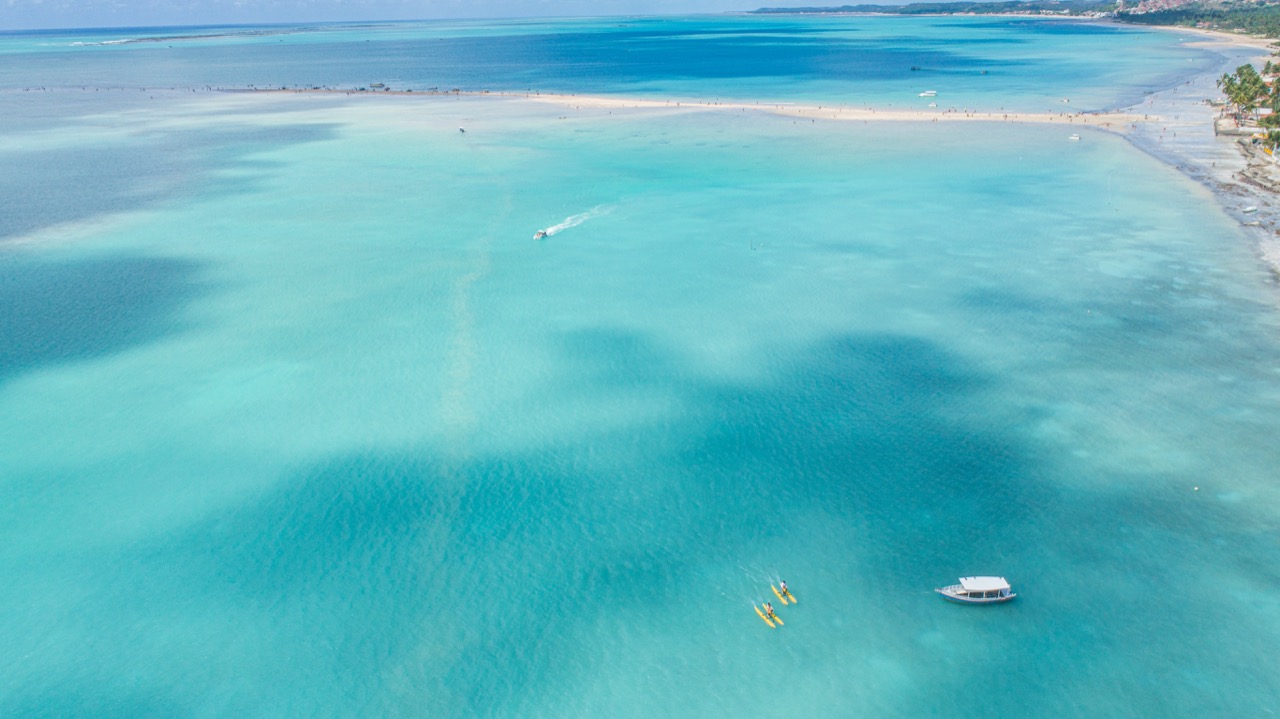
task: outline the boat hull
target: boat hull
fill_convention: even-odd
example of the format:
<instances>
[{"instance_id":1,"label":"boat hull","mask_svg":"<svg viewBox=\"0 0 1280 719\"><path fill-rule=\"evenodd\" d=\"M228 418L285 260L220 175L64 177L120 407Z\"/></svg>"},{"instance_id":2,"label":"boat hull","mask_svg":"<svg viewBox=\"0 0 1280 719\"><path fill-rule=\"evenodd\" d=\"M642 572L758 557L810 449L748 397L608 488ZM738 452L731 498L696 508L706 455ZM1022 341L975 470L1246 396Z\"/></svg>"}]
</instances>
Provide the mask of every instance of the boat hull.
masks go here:
<instances>
[{"instance_id":1,"label":"boat hull","mask_svg":"<svg viewBox=\"0 0 1280 719\"><path fill-rule=\"evenodd\" d=\"M954 590L959 588L946 587L934 590L945 599L954 603L967 604L996 604L1008 602L1016 598L1017 594L1012 592L996 597L989 597L977 598L955 592Z\"/></svg>"}]
</instances>

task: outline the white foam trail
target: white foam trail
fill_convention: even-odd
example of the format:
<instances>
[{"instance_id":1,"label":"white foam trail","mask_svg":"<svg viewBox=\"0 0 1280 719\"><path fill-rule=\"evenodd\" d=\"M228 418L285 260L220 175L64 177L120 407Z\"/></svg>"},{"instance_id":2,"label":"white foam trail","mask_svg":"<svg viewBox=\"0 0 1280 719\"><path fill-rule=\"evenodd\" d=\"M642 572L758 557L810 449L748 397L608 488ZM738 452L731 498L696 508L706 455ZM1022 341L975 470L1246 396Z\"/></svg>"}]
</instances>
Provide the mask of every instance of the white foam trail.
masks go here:
<instances>
[{"instance_id":1,"label":"white foam trail","mask_svg":"<svg viewBox=\"0 0 1280 719\"><path fill-rule=\"evenodd\" d=\"M603 205L599 205L583 213L570 216L560 223L550 227L545 230L546 236L552 236L563 230L579 225L588 220L608 213L613 208Z\"/></svg>"}]
</instances>

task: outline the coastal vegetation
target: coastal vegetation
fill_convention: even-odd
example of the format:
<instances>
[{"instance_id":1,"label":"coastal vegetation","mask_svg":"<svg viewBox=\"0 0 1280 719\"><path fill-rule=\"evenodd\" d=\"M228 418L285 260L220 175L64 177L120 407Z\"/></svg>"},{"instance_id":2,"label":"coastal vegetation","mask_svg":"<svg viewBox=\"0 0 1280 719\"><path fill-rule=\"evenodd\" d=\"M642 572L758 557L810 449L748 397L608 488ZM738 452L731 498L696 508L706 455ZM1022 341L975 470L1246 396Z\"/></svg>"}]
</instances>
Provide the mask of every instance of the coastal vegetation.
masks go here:
<instances>
[{"instance_id":1,"label":"coastal vegetation","mask_svg":"<svg viewBox=\"0 0 1280 719\"><path fill-rule=\"evenodd\" d=\"M962 14L1014 14L1092 16L1108 14L1116 9L1115 1L1089 0L1075 0L1064 2L1053 0L1011 0L1004 2L921 2L898 5L865 4L828 7L761 8L752 12L759 14L879 14L914 15Z\"/></svg>"},{"instance_id":2,"label":"coastal vegetation","mask_svg":"<svg viewBox=\"0 0 1280 719\"><path fill-rule=\"evenodd\" d=\"M1277 100L1272 89L1252 64L1246 64L1238 67L1235 72L1222 75L1216 82L1217 87L1226 95L1228 109L1238 122L1247 118L1257 120L1257 111L1264 106L1273 108ZM1266 71L1274 69L1272 63L1268 61Z\"/></svg>"},{"instance_id":3,"label":"coastal vegetation","mask_svg":"<svg viewBox=\"0 0 1280 719\"><path fill-rule=\"evenodd\" d=\"M1131 23L1161 26L1179 26L1218 30L1270 37L1280 37L1280 4L1270 4L1240 0L1234 0L1227 2L1195 2L1175 7L1144 12L1121 12L1116 15L1118 20Z\"/></svg>"},{"instance_id":4,"label":"coastal vegetation","mask_svg":"<svg viewBox=\"0 0 1280 719\"><path fill-rule=\"evenodd\" d=\"M1273 149L1280 144L1280 84L1275 81L1280 72L1280 63L1269 59L1265 64L1261 73L1251 64L1240 65L1234 73L1226 73L1215 82L1226 97L1225 110L1234 117L1237 123L1253 122L1267 131L1262 144ZM1260 113L1263 108L1270 111L1266 114Z\"/></svg>"},{"instance_id":5,"label":"coastal vegetation","mask_svg":"<svg viewBox=\"0 0 1280 719\"><path fill-rule=\"evenodd\" d=\"M1120 22L1160 26L1179 26L1218 30L1280 38L1280 5L1250 0L1234 0L1184 3L1180 0L1148 0L1125 2L1113 0L1010 0L1003 2L976 2L963 0L951 2L917 2L901 5L865 4L822 7L762 8L753 12L761 14L892 14L896 15L999 14L1048 15L1089 17L1109 16Z\"/></svg>"}]
</instances>

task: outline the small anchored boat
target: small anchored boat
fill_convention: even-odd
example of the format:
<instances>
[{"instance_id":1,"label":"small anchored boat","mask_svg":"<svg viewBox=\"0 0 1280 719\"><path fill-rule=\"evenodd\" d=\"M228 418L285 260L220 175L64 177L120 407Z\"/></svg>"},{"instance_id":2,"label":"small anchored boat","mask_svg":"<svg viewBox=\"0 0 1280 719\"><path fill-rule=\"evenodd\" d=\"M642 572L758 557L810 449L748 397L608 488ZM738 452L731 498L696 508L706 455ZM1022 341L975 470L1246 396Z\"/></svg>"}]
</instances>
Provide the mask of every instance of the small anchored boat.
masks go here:
<instances>
[{"instance_id":1,"label":"small anchored boat","mask_svg":"<svg viewBox=\"0 0 1280 719\"><path fill-rule=\"evenodd\" d=\"M938 93L934 90L927 90L919 93L919 97L935 97Z\"/></svg>"},{"instance_id":2,"label":"small anchored boat","mask_svg":"<svg viewBox=\"0 0 1280 719\"><path fill-rule=\"evenodd\" d=\"M960 584L934 589L945 599L959 603L978 604L989 604L1006 602L1018 596L1011 591L1011 586L1004 577L978 576L976 577L963 577L959 579Z\"/></svg>"}]
</instances>

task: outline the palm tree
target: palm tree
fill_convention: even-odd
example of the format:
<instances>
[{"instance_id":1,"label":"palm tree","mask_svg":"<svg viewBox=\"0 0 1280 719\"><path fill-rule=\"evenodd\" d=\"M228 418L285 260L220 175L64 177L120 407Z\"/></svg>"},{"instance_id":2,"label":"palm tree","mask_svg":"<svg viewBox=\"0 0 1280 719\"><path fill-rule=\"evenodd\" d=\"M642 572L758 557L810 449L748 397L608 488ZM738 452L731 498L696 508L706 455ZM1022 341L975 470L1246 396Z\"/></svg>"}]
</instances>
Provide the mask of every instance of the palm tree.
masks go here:
<instances>
[{"instance_id":1,"label":"palm tree","mask_svg":"<svg viewBox=\"0 0 1280 719\"><path fill-rule=\"evenodd\" d=\"M1255 68L1250 63L1238 67L1235 74L1238 80L1236 87L1237 94L1235 101L1242 114L1254 114L1259 106L1259 100L1267 89L1265 83Z\"/></svg>"},{"instance_id":2,"label":"palm tree","mask_svg":"<svg viewBox=\"0 0 1280 719\"><path fill-rule=\"evenodd\" d=\"M1272 92L1255 68L1250 63L1238 67L1235 73L1225 74L1217 80L1217 86L1222 89L1227 98L1230 107L1234 108L1233 115L1239 123L1242 115L1253 115L1256 121L1256 111L1265 104L1272 106Z\"/></svg>"},{"instance_id":3,"label":"palm tree","mask_svg":"<svg viewBox=\"0 0 1280 719\"><path fill-rule=\"evenodd\" d=\"M1228 104L1228 108L1236 106L1235 99L1238 94L1239 82L1235 74L1224 74L1216 82L1217 87L1222 90L1227 99ZM1238 110L1232 113L1238 118Z\"/></svg>"},{"instance_id":4,"label":"palm tree","mask_svg":"<svg viewBox=\"0 0 1280 719\"><path fill-rule=\"evenodd\" d=\"M1271 128L1280 127L1280 81L1269 87L1263 98L1264 106L1271 108L1271 113L1258 119L1259 125Z\"/></svg>"}]
</instances>

